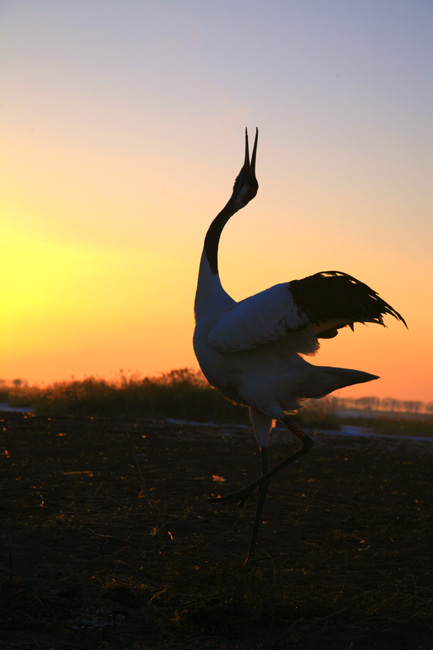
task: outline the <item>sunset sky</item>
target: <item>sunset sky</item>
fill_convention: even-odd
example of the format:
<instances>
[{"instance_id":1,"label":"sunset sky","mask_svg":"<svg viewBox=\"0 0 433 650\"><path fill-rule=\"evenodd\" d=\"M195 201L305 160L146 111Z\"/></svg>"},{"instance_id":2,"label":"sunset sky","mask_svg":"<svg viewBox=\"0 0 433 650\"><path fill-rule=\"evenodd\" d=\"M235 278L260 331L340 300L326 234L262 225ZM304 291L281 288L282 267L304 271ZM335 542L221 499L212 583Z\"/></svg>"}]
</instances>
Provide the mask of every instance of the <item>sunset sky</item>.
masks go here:
<instances>
[{"instance_id":1,"label":"sunset sky","mask_svg":"<svg viewBox=\"0 0 433 650\"><path fill-rule=\"evenodd\" d=\"M366 282L406 318L409 330L389 317L386 328L360 325L325 343L312 363L361 369L381 376L381 380L340 391L341 396L373 395L433 401L433 355L431 343L433 286L433 3L426 0L235 0L116 0L5 0L0 4L1 252L0 378L40 383L91 375L115 379L120 370L152 375L183 367L197 368L192 346L194 292L203 241L208 224L226 202L243 161L244 129L259 127L257 174L260 187L256 200L231 220L221 239L220 268L224 288L237 300L276 284L324 270L342 270Z\"/></svg>"}]
</instances>

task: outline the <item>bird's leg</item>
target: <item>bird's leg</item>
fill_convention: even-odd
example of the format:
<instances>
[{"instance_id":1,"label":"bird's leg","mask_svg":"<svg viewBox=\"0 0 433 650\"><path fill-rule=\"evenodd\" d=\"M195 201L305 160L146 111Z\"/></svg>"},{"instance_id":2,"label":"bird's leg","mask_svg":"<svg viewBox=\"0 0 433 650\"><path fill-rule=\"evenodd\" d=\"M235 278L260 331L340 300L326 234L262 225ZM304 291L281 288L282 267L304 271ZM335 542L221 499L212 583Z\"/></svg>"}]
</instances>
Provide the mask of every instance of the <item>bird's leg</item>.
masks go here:
<instances>
[{"instance_id":1,"label":"bird's leg","mask_svg":"<svg viewBox=\"0 0 433 650\"><path fill-rule=\"evenodd\" d=\"M254 559L257 536L262 517L262 512L265 499L269 486L269 480L267 480L259 486L259 497L256 512L254 525L249 549L245 564L249 563ZM260 447L262 466L262 476L266 475L268 470L267 467L267 447Z\"/></svg>"},{"instance_id":2,"label":"bird's leg","mask_svg":"<svg viewBox=\"0 0 433 650\"><path fill-rule=\"evenodd\" d=\"M212 502L223 503L239 503L242 507L253 491L268 481L275 474L305 454L311 449L313 442L309 436L297 425L286 417L284 422L292 433L301 441L302 445L300 449L294 454L290 456L277 465L271 470L267 472L258 479L245 488L237 492L225 496L211 497L208 500Z\"/></svg>"}]
</instances>

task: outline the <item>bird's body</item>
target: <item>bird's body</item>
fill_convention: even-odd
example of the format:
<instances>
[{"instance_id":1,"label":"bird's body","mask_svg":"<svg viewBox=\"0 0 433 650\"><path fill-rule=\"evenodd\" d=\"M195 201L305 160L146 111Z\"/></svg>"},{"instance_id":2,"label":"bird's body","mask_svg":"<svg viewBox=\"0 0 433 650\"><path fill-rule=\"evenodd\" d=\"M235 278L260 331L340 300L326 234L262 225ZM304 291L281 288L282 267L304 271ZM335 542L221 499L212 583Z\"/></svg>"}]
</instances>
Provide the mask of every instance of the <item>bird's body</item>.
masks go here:
<instances>
[{"instance_id":1,"label":"bird's body","mask_svg":"<svg viewBox=\"0 0 433 650\"><path fill-rule=\"evenodd\" d=\"M282 283L237 303L220 291L213 306L202 316L198 312L194 340L194 347L202 370L211 385L215 386L223 395L235 402L257 410L271 419L282 420L287 413L292 413L299 409L304 398L319 398L344 386L376 379L375 375L356 370L316 366L309 363L300 355L314 355L319 347L317 333L331 331L342 324L336 317L324 321L321 330L319 325L315 326L294 300L290 283ZM324 283L329 279L343 276L321 276ZM261 438L259 445L268 443Z\"/></svg>"},{"instance_id":2,"label":"bird's body","mask_svg":"<svg viewBox=\"0 0 433 650\"><path fill-rule=\"evenodd\" d=\"M330 338L336 336L340 328L359 322L383 323L383 315L389 314L404 322L403 318L372 289L347 274L334 271L317 273L304 279L281 283L239 302L234 301L223 289L218 272L218 248L221 232L230 217L247 204L257 193L258 186L255 176L255 162L257 143L257 132L251 162L249 158L247 134L245 163L235 182L232 196L225 207L213 221L207 232L200 265L195 304L195 316L194 349L201 368L208 381L226 397L236 403L248 406L257 441L262 453L263 478L252 488L260 487L263 503L268 481L266 455L269 433L275 420L283 421L303 442L302 431L287 418L299 409L303 399L321 397L339 388L376 379L376 375L356 370L317 366L309 363L300 355L314 355L319 349L319 338ZM258 514L249 557L253 555L261 507Z\"/></svg>"}]
</instances>

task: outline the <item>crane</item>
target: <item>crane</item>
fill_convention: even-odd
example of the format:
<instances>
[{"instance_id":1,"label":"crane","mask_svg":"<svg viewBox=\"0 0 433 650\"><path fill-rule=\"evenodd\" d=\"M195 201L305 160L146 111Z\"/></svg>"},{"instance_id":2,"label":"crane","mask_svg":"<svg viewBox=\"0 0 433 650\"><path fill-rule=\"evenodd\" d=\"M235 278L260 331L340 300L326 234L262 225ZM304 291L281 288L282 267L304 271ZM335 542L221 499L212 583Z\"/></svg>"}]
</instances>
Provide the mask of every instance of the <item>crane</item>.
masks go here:
<instances>
[{"instance_id":1,"label":"crane","mask_svg":"<svg viewBox=\"0 0 433 650\"><path fill-rule=\"evenodd\" d=\"M245 161L235 181L230 199L208 228L201 257L194 309L195 316L194 349L200 367L208 382L232 402L248 407L261 458L261 477L241 490L232 494L209 498L213 502L243 504L257 488L259 495L253 529L246 564L254 559L258 532L263 508L271 477L312 449L312 440L291 418L300 408L305 398L320 398L340 388L377 379L376 375L357 370L311 365L301 355L314 355L319 348L319 339L335 338L339 329L349 326L353 331L355 323L376 323L384 326L383 317L390 314L407 327L404 318L368 286L346 273L335 271L319 272L305 278L281 283L236 303L223 288L218 272L218 250L221 234L229 219L256 196L258 187L255 171L258 135L257 128L251 158L249 154L248 133L245 129ZM268 450L269 434L277 420L283 423L301 443L300 449L268 471Z\"/></svg>"}]
</instances>

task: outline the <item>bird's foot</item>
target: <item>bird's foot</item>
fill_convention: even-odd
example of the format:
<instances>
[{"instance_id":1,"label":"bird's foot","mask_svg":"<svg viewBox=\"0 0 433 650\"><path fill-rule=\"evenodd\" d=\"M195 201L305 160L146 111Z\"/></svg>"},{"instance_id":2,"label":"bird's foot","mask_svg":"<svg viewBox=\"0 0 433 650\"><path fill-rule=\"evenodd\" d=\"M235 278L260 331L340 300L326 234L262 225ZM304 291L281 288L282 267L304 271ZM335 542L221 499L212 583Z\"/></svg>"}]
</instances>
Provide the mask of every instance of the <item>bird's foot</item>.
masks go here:
<instances>
[{"instance_id":1,"label":"bird's foot","mask_svg":"<svg viewBox=\"0 0 433 650\"><path fill-rule=\"evenodd\" d=\"M244 561L242 567L245 572L253 571L257 569L259 567L259 563L255 556L254 551L253 553L249 552Z\"/></svg>"},{"instance_id":2,"label":"bird's foot","mask_svg":"<svg viewBox=\"0 0 433 650\"><path fill-rule=\"evenodd\" d=\"M208 501L212 503L219 503L224 504L237 503L241 507L245 504L247 500L252 494L257 486L249 486L235 493L230 494L225 496L208 497Z\"/></svg>"}]
</instances>

